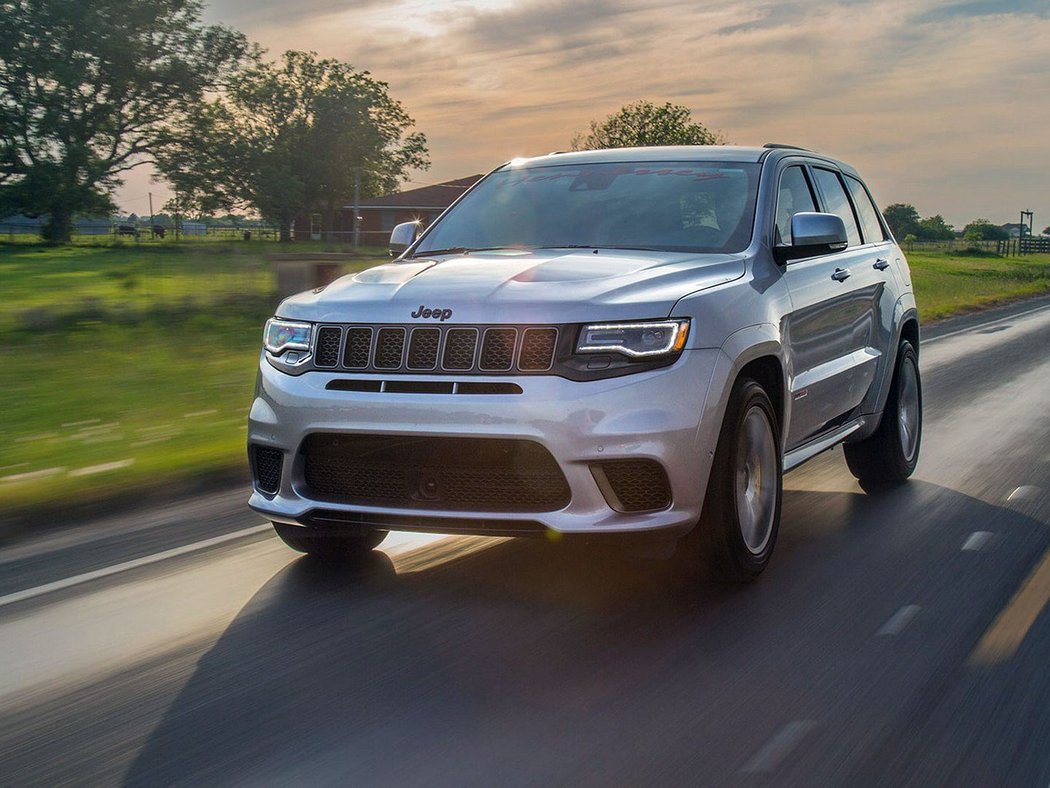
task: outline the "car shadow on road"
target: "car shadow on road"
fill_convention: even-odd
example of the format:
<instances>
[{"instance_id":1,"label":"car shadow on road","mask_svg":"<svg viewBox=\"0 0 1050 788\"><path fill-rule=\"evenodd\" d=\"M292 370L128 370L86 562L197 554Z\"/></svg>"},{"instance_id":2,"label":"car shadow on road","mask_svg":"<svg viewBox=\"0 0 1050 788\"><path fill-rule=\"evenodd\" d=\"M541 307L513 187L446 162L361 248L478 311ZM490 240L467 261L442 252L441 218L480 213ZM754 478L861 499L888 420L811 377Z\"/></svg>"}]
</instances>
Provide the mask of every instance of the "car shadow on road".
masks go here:
<instances>
[{"instance_id":1,"label":"car shadow on road","mask_svg":"<svg viewBox=\"0 0 1050 788\"><path fill-rule=\"evenodd\" d=\"M404 561L377 552L370 559L338 567L301 557L262 586L199 664L131 766L128 784L367 784L464 783L569 781L570 775L601 783L675 778L664 753L687 746L692 758L733 765L732 749L752 747L745 734L712 749L744 717L766 707L807 698L854 679L862 644L908 596L908 587L940 582L960 585L957 599L964 605L974 579L950 564L974 522L1003 534L1033 532L1032 521L1017 511L995 506L930 483L916 481L876 497L854 492L786 492L780 543L771 568L757 583L731 591L684 580L671 562L640 561L625 552L524 540L506 541L409 572Z\"/></svg>"}]
</instances>

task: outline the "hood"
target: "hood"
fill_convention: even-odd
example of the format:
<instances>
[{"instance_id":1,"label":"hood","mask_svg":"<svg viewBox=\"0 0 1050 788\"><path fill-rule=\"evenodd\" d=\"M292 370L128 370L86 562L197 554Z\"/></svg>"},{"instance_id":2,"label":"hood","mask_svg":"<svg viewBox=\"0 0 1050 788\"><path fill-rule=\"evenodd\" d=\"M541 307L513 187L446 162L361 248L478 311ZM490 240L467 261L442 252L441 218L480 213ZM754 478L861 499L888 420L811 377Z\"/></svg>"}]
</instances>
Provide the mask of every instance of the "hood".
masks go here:
<instances>
[{"instance_id":1,"label":"hood","mask_svg":"<svg viewBox=\"0 0 1050 788\"><path fill-rule=\"evenodd\" d=\"M739 278L744 272L744 256L603 250L507 250L392 262L338 279L320 292L307 292L286 299L277 310L280 317L318 322L405 323L430 320L452 323L560 323L618 319L666 317L677 300L685 295ZM437 310L440 317L428 318L424 310Z\"/></svg>"}]
</instances>

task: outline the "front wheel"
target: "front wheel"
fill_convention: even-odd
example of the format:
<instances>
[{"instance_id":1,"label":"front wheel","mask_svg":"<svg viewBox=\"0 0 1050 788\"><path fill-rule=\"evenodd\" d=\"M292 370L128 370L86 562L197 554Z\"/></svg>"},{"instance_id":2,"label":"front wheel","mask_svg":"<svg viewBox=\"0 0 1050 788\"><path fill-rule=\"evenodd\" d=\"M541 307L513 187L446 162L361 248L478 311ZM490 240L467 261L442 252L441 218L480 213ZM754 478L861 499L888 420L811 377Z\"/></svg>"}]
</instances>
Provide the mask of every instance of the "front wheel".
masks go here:
<instances>
[{"instance_id":1,"label":"front wheel","mask_svg":"<svg viewBox=\"0 0 1050 788\"><path fill-rule=\"evenodd\" d=\"M688 539L693 549L699 551L704 567L715 578L731 582L742 582L754 579L764 570L772 554L779 527L782 492L782 459L778 418L769 396L758 382L743 377L735 383L718 442L700 522Z\"/></svg>"},{"instance_id":2,"label":"front wheel","mask_svg":"<svg viewBox=\"0 0 1050 788\"><path fill-rule=\"evenodd\" d=\"M349 559L366 554L381 543L387 535L388 531L374 530L362 534L358 533L349 535L340 533L323 532L307 527L274 522L273 526L278 537L289 547L299 552L325 559Z\"/></svg>"},{"instance_id":3,"label":"front wheel","mask_svg":"<svg viewBox=\"0 0 1050 788\"><path fill-rule=\"evenodd\" d=\"M865 440L843 445L845 459L852 474L863 483L893 484L902 482L912 475L918 462L922 428L922 404L921 381L915 349L908 340L902 340L899 347L890 392L878 430Z\"/></svg>"}]
</instances>

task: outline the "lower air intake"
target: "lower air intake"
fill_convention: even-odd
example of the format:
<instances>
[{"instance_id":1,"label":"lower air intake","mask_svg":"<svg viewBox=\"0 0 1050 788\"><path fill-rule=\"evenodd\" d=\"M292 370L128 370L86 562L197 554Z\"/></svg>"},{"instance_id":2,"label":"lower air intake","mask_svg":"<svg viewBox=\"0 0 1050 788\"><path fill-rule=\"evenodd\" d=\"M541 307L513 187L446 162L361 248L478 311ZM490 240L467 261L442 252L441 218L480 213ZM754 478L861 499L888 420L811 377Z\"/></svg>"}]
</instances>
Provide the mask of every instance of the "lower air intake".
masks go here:
<instances>
[{"instance_id":1,"label":"lower air intake","mask_svg":"<svg viewBox=\"0 0 1050 788\"><path fill-rule=\"evenodd\" d=\"M473 512L545 512L561 509L569 503L570 491L564 476L551 454L539 444L527 440L474 438L412 437L320 433L309 436L302 446L305 480L314 499L387 507Z\"/></svg>"}]
</instances>

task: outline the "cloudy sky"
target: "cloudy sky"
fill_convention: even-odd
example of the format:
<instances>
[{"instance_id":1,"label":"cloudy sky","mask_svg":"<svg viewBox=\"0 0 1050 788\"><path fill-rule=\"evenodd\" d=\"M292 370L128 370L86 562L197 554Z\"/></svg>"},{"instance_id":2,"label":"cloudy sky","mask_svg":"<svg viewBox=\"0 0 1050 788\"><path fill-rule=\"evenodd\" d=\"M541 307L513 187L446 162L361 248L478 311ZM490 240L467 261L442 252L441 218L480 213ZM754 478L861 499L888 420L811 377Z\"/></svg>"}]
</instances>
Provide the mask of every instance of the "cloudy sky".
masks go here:
<instances>
[{"instance_id":1,"label":"cloudy sky","mask_svg":"<svg viewBox=\"0 0 1050 788\"><path fill-rule=\"evenodd\" d=\"M733 144L788 142L841 157L859 167L882 204L911 201L923 215L941 213L958 226L977 216L1015 222L1021 208L1034 210L1039 230L1050 221L1050 0L830 0L826 2L581 0L210 0L206 18L238 28L276 54L287 49L308 49L349 62L388 83L429 139L433 168L411 178L424 184L484 171L512 157L567 148L572 135L629 102L641 99L686 104L705 125L723 131ZM146 173L136 173L119 195L126 209L143 211L142 196L152 187L156 203L164 188L149 185Z\"/></svg>"}]
</instances>

